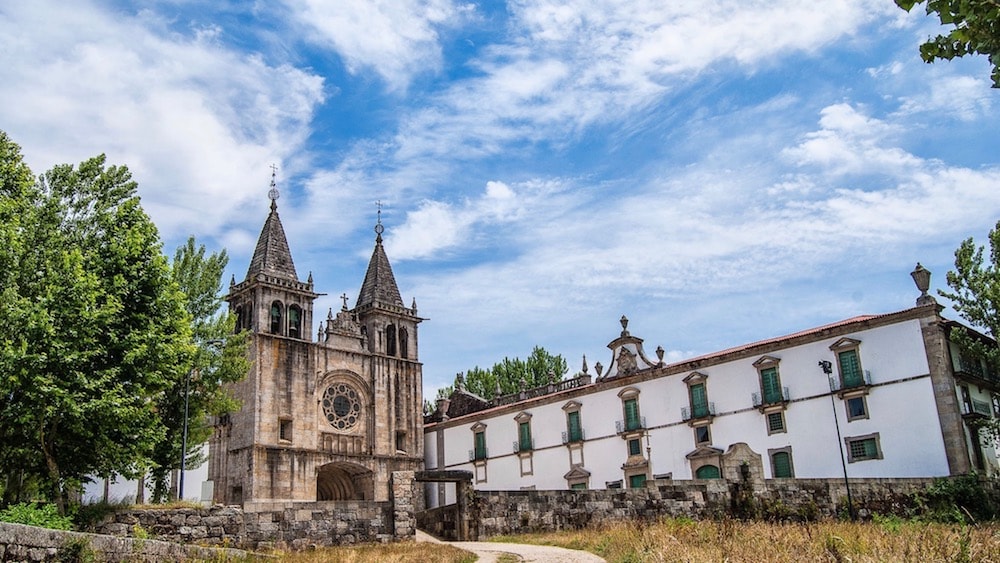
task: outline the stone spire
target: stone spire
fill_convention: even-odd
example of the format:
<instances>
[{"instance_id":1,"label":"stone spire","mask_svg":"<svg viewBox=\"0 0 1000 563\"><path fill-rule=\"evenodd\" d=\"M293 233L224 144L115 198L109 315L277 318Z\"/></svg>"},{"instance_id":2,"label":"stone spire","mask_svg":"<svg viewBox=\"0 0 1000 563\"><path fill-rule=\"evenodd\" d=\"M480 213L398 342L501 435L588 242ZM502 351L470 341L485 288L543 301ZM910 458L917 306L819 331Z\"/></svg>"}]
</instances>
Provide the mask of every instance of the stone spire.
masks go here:
<instances>
[{"instance_id":1,"label":"stone spire","mask_svg":"<svg viewBox=\"0 0 1000 563\"><path fill-rule=\"evenodd\" d=\"M384 230L380 217L381 209L378 213L378 221L375 229L376 235L376 244L358 297L357 308L379 303L397 306L404 306L388 259L382 244L382 234Z\"/></svg>"},{"instance_id":2,"label":"stone spire","mask_svg":"<svg viewBox=\"0 0 1000 563\"><path fill-rule=\"evenodd\" d=\"M259 237L247 274L248 280L261 273L298 281L296 272L287 241L277 210L276 202L279 196L275 180L275 172L276 168L272 167L271 189L268 194L271 201L271 210L265 222Z\"/></svg>"}]
</instances>

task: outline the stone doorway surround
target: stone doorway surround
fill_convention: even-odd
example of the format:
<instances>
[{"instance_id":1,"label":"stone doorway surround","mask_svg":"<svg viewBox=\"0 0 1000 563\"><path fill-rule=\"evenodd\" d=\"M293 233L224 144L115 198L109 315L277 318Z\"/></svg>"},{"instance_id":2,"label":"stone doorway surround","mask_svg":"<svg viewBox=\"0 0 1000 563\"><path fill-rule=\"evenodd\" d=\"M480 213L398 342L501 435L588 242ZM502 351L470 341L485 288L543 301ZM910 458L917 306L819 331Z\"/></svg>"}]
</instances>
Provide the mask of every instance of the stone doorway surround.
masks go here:
<instances>
[{"instance_id":1,"label":"stone doorway surround","mask_svg":"<svg viewBox=\"0 0 1000 563\"><path fill-rule=\"evenodd\" d=\"M433 509L443 516L454 514L454 527L455 540L464 541L474 540L473 533L473 528L470 524L470 515L469 504L472 491L472 481L473 475L471 471L459 470L428 470L414 472L414 483L426 483L430 482L443 483L456 483L456 504L436 509ZM432 511L423 511L425 515Z\"/></svg>"}]
</instances>

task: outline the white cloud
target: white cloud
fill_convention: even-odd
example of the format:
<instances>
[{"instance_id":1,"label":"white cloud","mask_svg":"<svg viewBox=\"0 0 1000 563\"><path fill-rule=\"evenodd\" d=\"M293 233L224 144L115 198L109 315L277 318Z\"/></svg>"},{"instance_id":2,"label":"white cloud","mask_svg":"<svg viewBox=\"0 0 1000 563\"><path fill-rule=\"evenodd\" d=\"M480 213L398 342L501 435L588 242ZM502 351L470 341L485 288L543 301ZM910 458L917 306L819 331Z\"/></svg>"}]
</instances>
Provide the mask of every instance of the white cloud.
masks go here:
<instances>
[{"instance_id":1,"label":"white cloud","mask_svg":"<svg viewBox=\"0 0 1000 563\"><path fill-rule=\"evenodd\" d=\"M75 162L104 151L111 162L127 164L138 181L144 205L166 238L183 238L189 231L238 243L248 239L248 233L224 231L233 212L248 201L260 201L267 188L267 165L286 161L303 143L314 107L322 100L323 79L286 65L271 66L257 56L235 53L216 43L216 28L200 28L188 38L166 30L166 24L147 11L135 16L105 10L88 2L61 3L33 2L4 5L0 23L0 62L6 78L0 82L0 122L23 149L37 173L59 162Z\"/></svg>"},{"instance_id":2,"label":"white cloud","mask_svg":"<svg viewBox=\"0 0 1000 563\"><path fill-rule=\"evenodd\" d=\"M355 75L372 67L394 89L405 89L415 73L440 71L442 60L439 30L457 26L474 12L474 4L456 4L451 0L342 0L332 3L319 0L287 0L295 17L301 25L313 30L313 41L331 45L343 58L350 72Z\"/></svg>"}]
</instances>

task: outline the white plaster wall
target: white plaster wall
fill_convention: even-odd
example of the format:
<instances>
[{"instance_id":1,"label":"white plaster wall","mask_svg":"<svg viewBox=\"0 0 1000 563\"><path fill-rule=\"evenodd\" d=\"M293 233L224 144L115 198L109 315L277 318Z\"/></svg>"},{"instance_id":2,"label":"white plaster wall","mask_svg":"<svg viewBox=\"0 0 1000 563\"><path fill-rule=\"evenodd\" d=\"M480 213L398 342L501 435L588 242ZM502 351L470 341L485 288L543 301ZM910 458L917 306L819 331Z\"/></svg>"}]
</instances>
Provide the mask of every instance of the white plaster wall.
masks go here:
<instances>
[{"instance_id":1,"label":"white plaster wall","mask_svg":"<svg viewBox=\"0 0 1000 563\"><path fill-rule=\"evenodd\" d=\"M836 396L831 408L828 379L817 364L821 360L833 361L836 378L836 356L829 348L840 336L767 354L780 360L778 366L782 386L788 388L791 400L785 412L786 432L767 435L766 417L753 406L752 393L760 391L758 373L752 364L759 356L698 369L707 377L708 400L714 403L717 415L711 424L712 446L724 451L733 443L744 442L761 455L766 478L772 474L767 450L791 446L795 477L841 477L840 449L833 420L835 410L843 438L878 432L884 458L847 464L848 474L853 477L908 477L948 475L948 467L928 371L919 321L913 320L847 335L862 342L859 349L862 368L870 373L873 385L866 398L870 418L847 422L844 401ZM628 445L616 432L615 422L624 419L619 392L627 386L639 389L638 406L649 430L651 474L672 473L675 479L693 478L686 455L695 449L693 429L681 420L681 409L688 406L687 372L572 398L580 404L581 423L585 434L584 468L591 472L590 488L604 488L606 482L622 480ZM540 406L523 405L523 412L531 414L534 474L522 476L512 445L517 438L516 410L484 416L488 451L487 482L474 484L480 490L513 490L533 486L538 489L563 489L568 487L563 475L571 469L568 450L561 442L567 419L562 408L569 399ZM446 467L473 470L467 455L473 444L472 425L476 422L471 416L468 422L445 430ZM641 442L645 454L647 442Z\"/></svg>"}]
</instances>

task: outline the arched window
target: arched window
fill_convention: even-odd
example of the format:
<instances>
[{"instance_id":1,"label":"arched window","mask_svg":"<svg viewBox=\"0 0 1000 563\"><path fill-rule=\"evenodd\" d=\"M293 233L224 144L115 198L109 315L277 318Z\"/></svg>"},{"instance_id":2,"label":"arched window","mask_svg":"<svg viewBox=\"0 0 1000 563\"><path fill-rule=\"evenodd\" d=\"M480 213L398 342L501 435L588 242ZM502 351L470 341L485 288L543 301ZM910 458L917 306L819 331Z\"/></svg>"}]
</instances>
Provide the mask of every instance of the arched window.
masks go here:
<instances>
[{"instance_id":1,"label":"arched window","mask_svg":"<svg viewBox=\"0 0 1000 563\"><path fill-rule=\"evenodd\" d=\"M278 300L272 303L270 311L270 333L275 334L282 334L282 305Z\"/></svg>"},{"instance_id":2,"label":"arched window","mask_svg":"<svg viewBox=\"0 0 1000 563\"><path fill-rule=\"evenodd\" d=\"M404 328L399 328L399 343L400 357L404 359L408 359L408 331Z\"/></svg>"},{"instance_id":3,"label":"arched window","mask_svg":"<svg viewBox=\"0 0 1000 563\"><path fill-rule=\"evenodd\" d=\"M234 314L235 320L234 333L239 333L243 329L244 315L242 306L235 307Z\"/></svg>"},{"instance_id":4,"label":"arched window","mask_svg":"<svg viewBox=\"0 0 1000 563\"><path fill-rule=\"evenodd\" d=\"M295 305L290 305L288 312L288 335L293 338L300 338L301 330L301 309Z\"/></svg>"},{"instance_id":5,"label":"arched window","mask_svg":"<svg viewBox=\"0 0 1000 563\"><path fill-rule=\"evenodd\" d=\"M720 471L718 466L713 465L703 465L697 469L695 477L699 479L717 479L721 477Z\"/></svg>"},{"instance_id":6,"label":"arched window","mask_svg":"<svg viewBox=\"0 0 1000 563\"><path fill-rule=\"evenodd\" d=\"M392 356L396 356L396 329L394 325L391 324L386 327L385 331L386 341L386 354Z\"/></svg>"}]
</instances>

